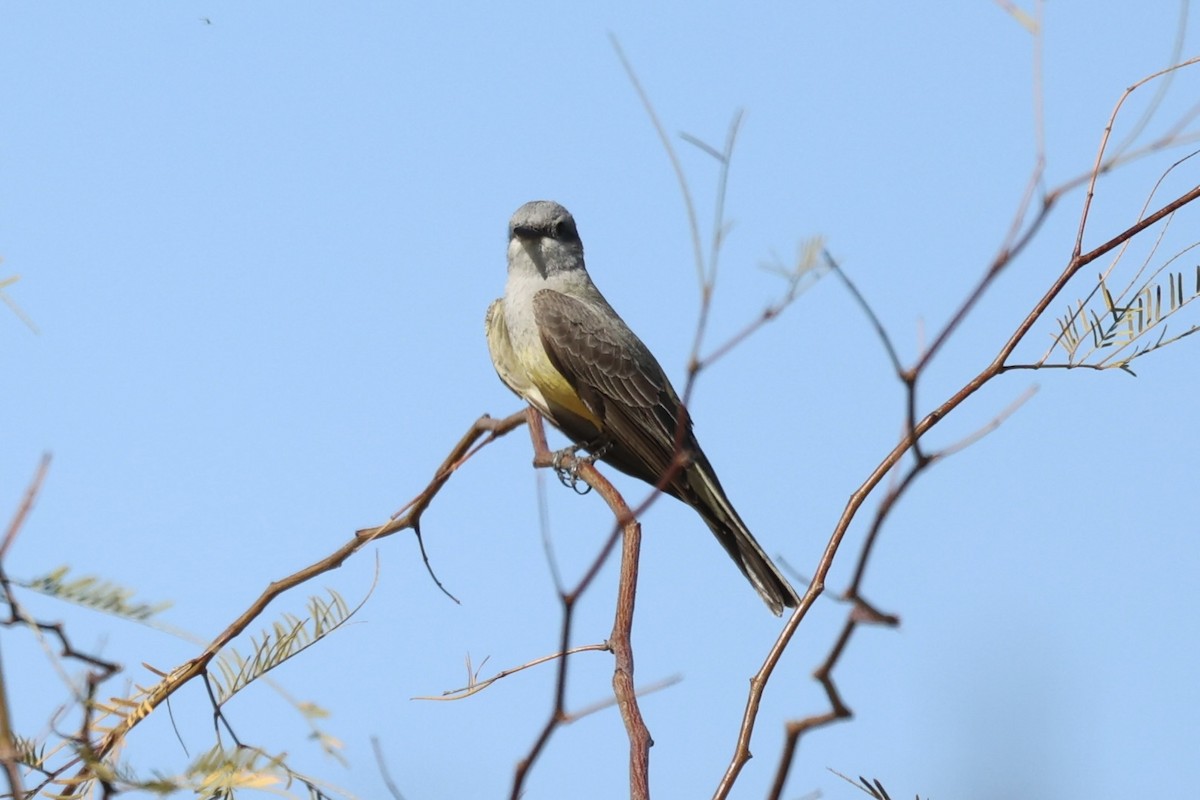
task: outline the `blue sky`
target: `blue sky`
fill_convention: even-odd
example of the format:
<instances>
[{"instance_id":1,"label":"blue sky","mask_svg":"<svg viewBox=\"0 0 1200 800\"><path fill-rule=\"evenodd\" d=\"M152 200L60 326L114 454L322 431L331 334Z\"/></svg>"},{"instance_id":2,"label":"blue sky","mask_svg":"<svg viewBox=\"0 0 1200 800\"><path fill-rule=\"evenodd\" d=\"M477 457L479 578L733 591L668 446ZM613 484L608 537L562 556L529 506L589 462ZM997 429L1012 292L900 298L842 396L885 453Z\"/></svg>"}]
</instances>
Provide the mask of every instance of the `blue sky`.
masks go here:
<instances>
[{"instance_id":1,"label":"blue sky","mask_svg":"<svg viewBox=\"0 0 1200 800\"><path fill-rule=\"evenodd\" d=\"M818 234L873 304L907 361L953 312L1002 242L1035 162L1030 34L995 4L630 4L597 8L377 3L344 5L190 3L81 6L7 3L0 7L0 276L40 333L0 308L6 421L0 434L0 509L15 509L43 451L55 457L37 506L4 567L27 579L64 564L136 588L138 599L175 603L162 619L208 641L271 582L327 554L358 528L381 522L414 495L472 420L521 408L492 372L482 333L485 306L504 289L505 223L523 201L553 198L574 211L597 285L681 383L699 301L686 218L671 167L606 37L618 36L668 130L720 143L736 110L745 109L726 201L732 223L708 333L711 348L738 331L784 288L761 264ZM1191 498L1198 469L1196 346L1192 339L1135 363L1136 380L1118 372L1013 372L981 392L930 434L935 448L978 429L1035 383L1039 393L992 435L926 474L893 515L868 574L865 596L904 619L899 630L860 629L836 676L855 718L804 739L785 796L860 797L827 770L879 778L894 796L1008 798L1182 795L1195 781L1200 550ZM376 736L406 797L502 797L551 705L552 669L527 671L457 704L410 700L462 685L467 654L488 674L554 651L559 618L538 524L538 488L523 430L485 449L452 479L423 521L431 562L461 606L431 585L411 536L398 534L273 605L262 624L331 586L353 601L377 586L353 624L274 673L287 692L330 709L326 729L344 741L348 769L320 755L301 721L267 686L253 687L227 708L239 735L365 798L384 796L369 741ZM900 435L904 397L876 337L838 281L827 279L700 378L692 407L697 433L731 497L766 549L809 575L847 499ZM707 797L730 758L747 684L779 628L691 510L666 500L647 513L635 644L639 684L681 674L683 682L644 699L656 795ZM1049 6L1043 47L1047 187L1086 173L1121 90L1169 62L1181 12L1175 3ZM1070 257L1082 199L1071 193L930 368L918 397L926 411L976 374ZM826 709L811 675L838 630L846 608L823 598L801 629L769 690L737 797L761 797L773 777L784 721ZM627 746L618 714L608 710L559 731L532 775L526 797L611 797L623 794ZM77 643L126 664L109 695L195 656L198 647L162 633L26 594L33 612L66 622ZM67 693L32 636L5 629L0 653L18 730L37 734ZM598 498L577 496L546 480L549 531L562 572L573 577L589 563L610 522ZM1101 180L1086 242L1095 246L1131 223L1177 150ZM161 713L133 734L124 757L140 769L180 770L189 761ZM204 689L194 684L172 702L180 733L193 756L212 744ZM610 566L579 608L577 644L608 636L615 572ZM610 657L585 653L569 673L573 709L609 695ZM706 226L718 176L712 159L676 139ZM1196 71L1179 74L1142 141L1161 134L1197 97ZM1157 255L1140 242L1114 267L1118 276L1188 244L1196 215L1182 214ZM862 515L830 577L831 596L843 588L868 519ZM1085 295L1109 259L1084 272L1053 309ZM1018 354L1036 359L1055 329L1046 317ZM1163 187L1163 199L1196 183L1187 165ZM1143 93L1116 130L1128 132L1151 94ZM1186 22L1184 56L1194 53L1196 22Z\"/></svg>"}]
</instances>

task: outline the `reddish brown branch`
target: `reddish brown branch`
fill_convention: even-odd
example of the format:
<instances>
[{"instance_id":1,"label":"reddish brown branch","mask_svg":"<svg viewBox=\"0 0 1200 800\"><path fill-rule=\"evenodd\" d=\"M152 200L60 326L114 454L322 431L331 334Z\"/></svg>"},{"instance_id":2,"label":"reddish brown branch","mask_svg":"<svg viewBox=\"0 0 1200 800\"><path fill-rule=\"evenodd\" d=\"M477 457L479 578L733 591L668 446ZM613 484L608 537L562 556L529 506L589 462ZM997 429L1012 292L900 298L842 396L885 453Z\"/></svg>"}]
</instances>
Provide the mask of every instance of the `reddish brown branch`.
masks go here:
<instances>
[{"instance_id":1,"label":"reddish brown branch","mask_svg":"<svg viewBox=\"0 0 1200 800\"><path fill-rule=\"evenodd\" d=\"M786 737L769 800L781 798L800 738L808 731L850 718L853 712L841 697L833 677L833 672L857 627L862 624L884 625L890 627L899 625L900 617L879 610L861 595L860 588L866 569L884 522L902 497L911 487L919 476L936 463L972 444L995 429L1029 398L1033 392L1026 392L985 426L961 440L914 463L884 497L876 511L873 522L857 560L852 579L842 598L852 604L841 632L823 663L814 672L814 678L823 685L829 705L827 712L788 722L785 729Z\"/></svg>"},{"instance_id":2,"label":"reddish brown branch","mask_svg":"<svg viewBox=\"0 0 1200 800\"><path fill-rule=\"evenodd\" d=\"M35 502L47 473L51 460L51 455L47 453L42 456L35 474L26 491L21 504L12 519L0 547L0 563L4 560L16 538Z\"/></svg>"},{"instance_id":3,"label":"reddish brown branch","mask_svg":"<svg viewBox=\"0 0 1200 800\"><path fill-rule=\"evenodd\" d=\"M609 642L614 655L613 688L630 743L630 798L649 798L649 750L653 743L648 729L641 715L634 683L634 659L632 645L632 631L639 563L641 534L640 525L632 516L618 494L605 482L606 489L597 488L619 520L625 515L627 521L624 525L623 542L615 619Z\"/></svg>"},{"instance_id":4,"label":"reddish brown branch","mask_svg":"<svg viewBox=\"0 0 1200 800\"><path fill-rule=\"evenodd\" d=\"M771 800L777 800L782 796L800 738L808 731L829 725L838 721L850 719L854 713L844 702L832 676L834 668L840 659L860 621L865 621L852 611L824 662L814 671L813 676L824 688L831 709L826 712L787 722L785 726L785 741L772 787L767 796ZM892 625L898 624L898 620L889 621L887 617L880 617L879 621Z\"/></svg>"},{"instance_id":5,"label":"reddish brown branch","mask_svg":"<svg viewBox=\"0 0 1200 800\"><path fill-rule=\"evenodd\" d=\"M286 577L271 583L256 600L197 656L172 671L152 688L138 708L116 724L91 750L93 760L98 761L106 757L138 724L184 685L193 679L206 673L209 664L218 653L265 611L266 607L279 595L319 575L337 568L369 543L392 533L419 524L420 517L452 474L480 448L511 431L525 421L524 411L502 419L496 419L486 415L474 422L438 468L429 484L399 512L382 526L358 531L348 541L324 558ZM61 797L75 798L94 774L91 765L85 765L71 781Z\"/></svg>"},{"instance_id":6,"label":"reddish brown branch","mask_svg":"<svg viewBox=\"0 0 1200 800\"><path fill-rule=\"evenodd\" d=\"M541 416L530 407L527 412L536 468L553 467L572 471L605 500L617 520L614 529L585 573L571 589L559 594L563 609L559 650L565 654L569 649L575 604L592 583L608 559L618 540L623 543L614 626L608 644L614 655L614 691L630 743L630 776L631 798L641 800L649 797L649 750L652 740L640 712L634 681L634 665L631 635L637 583L641 535L640 524L619 493L594 467L588 459L561 456L555 464L555 454L548 450ZM549 717L526 756L516 766L511 796L515 800L520 796L529 772L556 729L569 720L565 707L565 689L569 658L565 657L558 662L554 704Z\"/></svg>"},{"instance_id":7,"label":"reddish brown branch","mask_svg":"<svg viewBox=\"0 0 1200 800\"><path fill-rule=\"evenodd\" d=\"M1035 323L1080 269L1142 232L1155 223L1200 197L1199 185L1148 215L1091 251L1073 256L1060 275L1035 304L989 364L940 405L919 420L910 421L908 432L851 495L821 557L808 589L753 678L733 756L715 792L714 798L726 798L741 770L750 758L749 744L766 684L788 644L814 602L824 590L824 582L849 527L865 500L908 452L915 451L918 457L906 485L934 458L921 456L915 445L925 434L987 383L1005 371L1005 363ZM1012 246L1001 250L978 283L932 345L903 377L912 405L916 382L934 354L959 325L995 279L1029 243L1061 193L1057 191L1048 194L1039 213ZM836 720L841 701L830 698L833 711L813 719ZM859 563L857 572L866 567ZM780 768L786 775L786 765Z\"/></svg>"},{"instance_id":8,"label":"reddish brown branch","mask_svg":"<svg viewBox=\"0 0 1200 800\"><path fill-rule=\"evenodd\" d=\"M11 617L5 624L14 624L19 621L47 628L57 634L66 655L73 651L61 628L29 619L18 607L3 569L3 561L34 504L48 469L51 455L44 454L34 475L0 545L0 580ZM19 757L12 728L8 699L8 688L0 662L0 764L3 768L10 788L10 796L15 800L25 796L24 785L18 761ZM96 660L87 656L88 661L94 665ZM94 677L98 674L93 672L90 677Z\"/></svg>"}]
</instances>

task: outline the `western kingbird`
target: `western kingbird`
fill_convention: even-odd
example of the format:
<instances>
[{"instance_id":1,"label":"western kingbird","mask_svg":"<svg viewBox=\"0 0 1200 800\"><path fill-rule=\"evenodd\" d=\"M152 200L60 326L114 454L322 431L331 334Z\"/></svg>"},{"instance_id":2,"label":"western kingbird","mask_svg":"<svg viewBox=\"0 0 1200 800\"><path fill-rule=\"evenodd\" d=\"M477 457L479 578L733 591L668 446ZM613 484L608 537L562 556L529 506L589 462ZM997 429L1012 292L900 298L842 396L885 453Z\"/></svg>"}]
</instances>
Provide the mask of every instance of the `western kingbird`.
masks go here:
<instances>
[{"instance_id":1,"label":"western kingbird","mask_svg":"<svg viewBox=\"0 0 1200 800\"><path fill-rule=\"evenodd\" d=\"M505 295L489 306L485 324L491 358L502 381L572 440L615 468L655 486L674 462L677 431L683 416L681 449L690 460L663 489L697 511L775 615L799 603L797 594L755 540L727 498L714 471L693 434L691 420L658 361L606 301L589 277L575 221L566 209L551 201L532 201L517 210L509 223L508 270Z\"/></svg>"}]
</instances>

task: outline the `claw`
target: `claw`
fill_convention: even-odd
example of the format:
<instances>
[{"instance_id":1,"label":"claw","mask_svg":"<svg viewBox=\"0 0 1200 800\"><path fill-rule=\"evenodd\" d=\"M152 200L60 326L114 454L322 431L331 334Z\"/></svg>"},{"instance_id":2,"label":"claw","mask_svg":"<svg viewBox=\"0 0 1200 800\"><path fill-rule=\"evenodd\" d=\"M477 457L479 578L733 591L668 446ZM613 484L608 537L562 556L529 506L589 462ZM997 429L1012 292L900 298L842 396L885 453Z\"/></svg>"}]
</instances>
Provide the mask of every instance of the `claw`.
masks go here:
<instances>
[{"instance_id":1,"label":"claw","mask_svg":"<svg viewBox=\"0 0 1200 800\"><path fill-rule=\"evenodd\" d=\"M568 457L573 457L578 450L578 446L570 446L554 452L551 457L551 465L556 473L566 471L562 465L562 461Z\"/></svg>"},{"instance_id":2,"label":"claw","mask_svg":"<svg viewBox=\"0 0 1200 800\"><path fill-rule=\"evenodd\" d=\"M584 495L591 491L592 487L581 481L579 472L581 464L593 465L597 459L601 458L612 448L612 440L605 438L583 444L575 444L554 452L551 457L551 467L562 484L574 490L577 494ZM562 462L569 457L575 460L570 468L564 467ZM576 454L581 449L587 449L590 453L581 457Z\"/></svg>"},{"instance_id":3,"label":"claw","mask_svg":"<svg viewBox=\"0 0 1200 800\"><path fill-rule=\"evenodd\" d=\"M576 453L580 449L580 445L573 445L553 453L551 463L552 468L561 483L579 494L584 495L591 491L591 486L583 483L583 490L580 489L579 465L583 462L591 463L589 457L577 458ZM574 458L574 462L570 468L562 466L563 460L568 457Z\"/></svg>"}]
</instances>

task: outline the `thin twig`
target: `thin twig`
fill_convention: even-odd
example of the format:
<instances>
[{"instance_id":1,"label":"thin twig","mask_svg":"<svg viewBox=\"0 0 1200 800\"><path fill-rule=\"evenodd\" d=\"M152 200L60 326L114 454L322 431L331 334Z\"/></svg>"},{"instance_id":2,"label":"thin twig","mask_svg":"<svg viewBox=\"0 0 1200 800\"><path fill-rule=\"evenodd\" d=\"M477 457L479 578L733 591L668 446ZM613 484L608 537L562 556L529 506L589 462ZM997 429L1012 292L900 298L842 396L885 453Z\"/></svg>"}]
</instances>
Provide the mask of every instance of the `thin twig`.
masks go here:
<instances>
[{"instance_id":1,"label":"thin twig","mask_svg":"<svg viewBox=\"0 0 1200 800\"><path fill-rule=\"evenodd\" d=\"M19 755L15 742L14 735L11 725L11 718L8 701L8 694L2 660L0 660L0 764L3 768L10 789L9 796L15 800L23 800L26 795L18 761Z\"/></svg>"},{"instance_id":2,"label":"thin twig","mask_svg":"<svg viewBox=\"0 0 1200 800\"><path fill-rule=\"evenodd\" d=\"M384 757L378 736L372 736L371 741L372 749L375 756L377 766L386 787L394 800L404 800L403 796L394 782L387 767L386 761Z\"/></svg>"},{"instance_id":3,"label":"thin twig","mask_svg":"<svg viewBox=\"0 0 1200 800\"><path fill-rule=\"evenodd\" d=\"M467 687L445 691L442 695L428 696L416 696L410 699L416 700L439 701L455 701L469 697L482 691L497 682L509 676L546 663L580 653L592 651L611 651L608 642L580 646L537 658L515 667L502 670L491 677L481 681L476 680L473 675Z\"/></svg>"},{"instance_id":4,"label":"thin twig","mask_svg":"<svg viewBox=\"0 0 1200 800\"><path fill-rule=\"evenodd\" d=\"M700 230L692 197L682 165L667 133L660 121L648 95L641 84L617 37L610 32L609 40L646 113L650 120L671 163L672 168L681 190L690 228L698 281L701 287L706 286L706 273L700 235Z\"/></svg>"},{"instance_id":5,"label":"thin twig","mask_svg":"<svg viewBox=\"0 0 1200 800\"><path fill-rule=\"evenodd\" d=\"M563 725L571 724L593 714L609 708L620 703L615 695L604 700L596 702L564 715ZM636 690L636 697L641 698L682 682L682 675L677 674L644 686Z\"/></svg>"},{"instance_id":6,"label":"thin twig","mask_svg":"<svg viewBox=\"0 0 1200 800\"><path fill-rule=\"evenodd\" d=\"M1075 251L1062 273L1048 288L990 362L974 377L932 411L910 425L907 433L851 495L829 539L806 592L753 678L733 755L713 797L726 798L750 755L749 745L765 687L788 644L815 601L824 590L824 582L849 527L865 500L919 439L984 385L1002 373L1007 359L1068 282L1080 269L1200 196L1199 185L1124 230L1103 244L1086 253L1080 253L1083 225L1082 221ZM1062 193L1057 190L1046 194L1040 211L1010 247L1001 249L984 275L931 346L908 372L907 384L913 385L938 349L957 327L995 279L1029 243ZM835 711L821 717L836 719L840 700L832 701ZM929 459L918 459L914 470L924 469ZM1088 191L1095 187L1094 174ZM1081 214L1086 219L1088 202ZM1095 170L1104 162L1098 157Z\"/></svg>"},{"instance_id":7,"label":"thin twig","mask_svg":"<svg viewBox=\"0 0 1200 800\"><path fill-rule=\"evenodd\" d=\"M973 444L996 429L1029 399L1035 391L1031 387L986 424L962 439L914 463L884 497L876 511L873 522L856 561L854 573L849 585L842 595L842 600L852 605L841 632L825 659L814 673L814 677L821 683L830 707L823 713L788 722L785 729L786 737L768 800L779 800L782 795L799 740L808 731L850 718L853 712L843 699L833 678L833 673L854 631L862 624L897 626L901 620L897 615L882 612L861 596L861 585L865 571L884 523L898 502L920 475L937 463Z\"/></svg>"},{"instance_id":8,"label":"thin twig","mask_svg":"<svg viewBox=\"0 0 1200 800\"><path fill-rule=\"evenodd\" d=\"M271 583L256 600L197 656L173 670L147 693L146 697L137 710L119 721L92 749L92 758L97 762L109 755L137 725L180 688L196 677L206 674L208 666L219 652L259 617L276 597L316 576L337 568L369 543L390 534L419 523L422 514L455 470L483 446L517 427L527 419L523 411L502 419L495 419L485 415L474 422L445 459L428 486L387 523L378 527L361 530L329 555L290 575ZM95 773L91 764L85 764L72 779L62 796L64 800L76 797L84 785ZM482 436L484 441L473 447Z\"/></svg>"},{"instance_id":9,"label":"thin twig","mask_svg":"<svg viewBox=\"0 0 1200 800\"><path fill-rule=\"evenodd\" d=\"M46 452L41 458L32 480L27 488L21 504L12 519L0 547L0 563L5 559L20 530L33 507L49 468L52 456Z\"/></svg>"}]
</instances>

